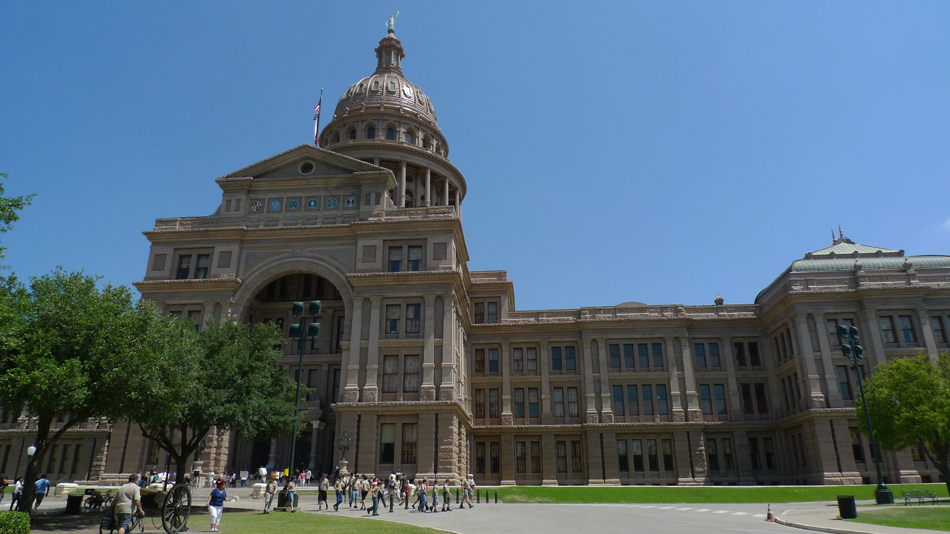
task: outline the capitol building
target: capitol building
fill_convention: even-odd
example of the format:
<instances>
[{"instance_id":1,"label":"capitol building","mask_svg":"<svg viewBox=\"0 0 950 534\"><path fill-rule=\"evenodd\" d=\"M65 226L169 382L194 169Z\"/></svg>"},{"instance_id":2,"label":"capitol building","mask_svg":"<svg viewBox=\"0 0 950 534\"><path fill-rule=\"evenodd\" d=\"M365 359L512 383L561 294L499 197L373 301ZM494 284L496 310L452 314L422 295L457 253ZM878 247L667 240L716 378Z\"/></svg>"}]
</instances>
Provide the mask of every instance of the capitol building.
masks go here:
<instances>
[{"instance_id":1,"label":"capitol building","mask_svg":"<svg viewBox=\"0 0 950 534\"><path fill-rule=\"evenodd\" d=\"M329 474L340 459L339 438L346 434L353 442L346 456L350 471L383 475L399 470L418 477L455 478L471 472L479 484L508 485L650 484L657 485L858 484L875 480L871 449L855 418L856 376L841 352L836 326L856 325L862 333L866 373L889 359L925 353L933 357L950 348L950 256L906 256L903 250L858 244L841 233L790 263L751 303L690 306L633 302L576 309L516 310L513 283L504 271L471 271L462 225L467 179L449 160L450 150L429 97L403 75L404 48L391 29L375 48L376 70L344 91L329 123L319 134L320 147L304 144L217 178L222 194L213 216L159 219L145 235L151 244L144 279L134 285L163 312L203 322L231 317L245 323L275 322L285 331L281 366L315 392L304 402L303 429L296 444L298 463ZM165 463L164 453L126 422L109 425L92 422L66 434L46 465L50 480L112 480ZM256 440L222 429L209 434L199 467L216 473L288 466L292 436ZM887 482L937 482L939 473L918 448L882 454ZM298 341L289 337L292 303L320 299L322 336L305 343L302 369L298 367ZM12 476L26 429L13 418L0 426L0 470Z\"/></svg>"}]
</instances>

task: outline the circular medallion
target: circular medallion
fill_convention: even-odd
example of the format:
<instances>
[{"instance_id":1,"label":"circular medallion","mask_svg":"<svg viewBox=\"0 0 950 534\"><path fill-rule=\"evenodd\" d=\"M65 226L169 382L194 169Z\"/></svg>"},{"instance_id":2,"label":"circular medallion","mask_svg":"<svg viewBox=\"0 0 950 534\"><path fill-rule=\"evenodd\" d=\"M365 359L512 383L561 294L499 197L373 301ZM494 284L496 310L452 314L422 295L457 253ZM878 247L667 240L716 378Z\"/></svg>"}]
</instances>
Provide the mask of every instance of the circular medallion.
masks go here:
<instances>
[{"instance_id":1,"label":"circular medallion","mask_svg":"<svg viewBox=\"0 0 950 534\"><path fill-rule=\"evenodd\" d=\"M299 207L299 200L295 199L293 199L288 202L288 208L291 210L297 210Z\"/></svg>"},{"instance_id":2,"label":"circular medallion","mask_svg":"<svg viewBox=\"0 0 950 534\"><path fill-rule=\"evenodd\" d=\"M262 205L263 206L261 201L254 201L250 204L250 208L252 212L258 212L262 209Z\"/></svg>"},{"instance_id":3,"label":"circular medallion","mask_svg":"<svg viewBox=\"0 0 950 534\"><path fill-rule=\"evenodd\" d=\"M356 206L356 198L351 196L346 199L345 203L347 207L352 208Z\"/></svg>"},{"instance_id":4,"label":"circular medallion","mask_svg":"<svg viewBox=\"0 0 950 534\"><path fill-rule=\"evenodd\" d=\"M317 199L310 198L307 203L307 207L310 209L315 209L318 207L318 203Z\"/></svg>"},{"instance_id":5,"label":"circular medallion","mask_svg":"<svg viewBox=\"0 0 950 534\"><path fill-rule=\"evenodd\" d=\"M272 200L269 206L271 211L279 211L281 208L281 201L277 200Z\"/></svg>"},{"instance_id":6,"label":"circular medallion","mask_svg":"<svg viewBox=\"0 0 950 534\"><path fill-rule=\"evenodd\" d=\"M338 202L336 198L330 197L332 198L328 198L326 202L326 206L329 208L334 208L337 206Z\"/></svg>"}]
</instances>

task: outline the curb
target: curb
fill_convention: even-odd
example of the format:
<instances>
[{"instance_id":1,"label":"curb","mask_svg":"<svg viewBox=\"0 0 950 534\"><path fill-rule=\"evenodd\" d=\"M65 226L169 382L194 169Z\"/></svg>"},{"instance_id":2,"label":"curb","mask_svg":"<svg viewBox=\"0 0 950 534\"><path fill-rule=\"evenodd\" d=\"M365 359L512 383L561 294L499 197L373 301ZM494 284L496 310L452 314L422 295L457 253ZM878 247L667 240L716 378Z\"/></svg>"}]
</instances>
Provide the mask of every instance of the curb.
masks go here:
<instances>
[{"instance_id":1,"label":"curb","mask_svg":"<svg viewBox=\"0 0 950 534\"><path fill-rule=\"evenodd\" d=\"M781 517L790 510L786 510L780 515L775 517L775 522L781 525L801 529L834 534L868 534L868 531L859 531L829 527L825 527L794 522L785 520Z\"/></svg>"}]
</instances>

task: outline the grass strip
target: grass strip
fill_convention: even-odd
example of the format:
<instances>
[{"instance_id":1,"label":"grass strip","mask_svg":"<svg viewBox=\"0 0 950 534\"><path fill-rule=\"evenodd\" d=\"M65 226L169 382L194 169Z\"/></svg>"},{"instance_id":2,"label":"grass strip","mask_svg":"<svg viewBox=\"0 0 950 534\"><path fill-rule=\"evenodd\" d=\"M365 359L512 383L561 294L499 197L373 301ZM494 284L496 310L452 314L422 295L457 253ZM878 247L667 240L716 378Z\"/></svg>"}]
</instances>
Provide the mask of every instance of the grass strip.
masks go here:
<instances>
[{"instance_id":1,"label":"grass strip","mask_svg":"<svg viewBox=\"0 0 950 534\"><path fill-rule=\"evenodd\" d=\"M935 506L905 506L868 510L860 507L857 519L846 520L852 522L912 529L926 529L944 531L950 531L950 508Z\"/></svg>"},{"instance_id":2,"label":"grass strip","mask_svg":"<svg viewBox=\"0 0 950 534\"><path fill-rule=\"evenodd\" d=\"M394 522L352 517L342 517L316 513L299 512L295 513L283 512L275 512L265 515L259 512L230 512L226 510L221 520L221 530L230 534L286 534L290 532L297 534L312 534L331 532L335 534L413 534L436 533L445 534L442 531ZM194 530L206 530L208 518L206 514L190 517L189 526Z\"/></svg>"}]
</instances>

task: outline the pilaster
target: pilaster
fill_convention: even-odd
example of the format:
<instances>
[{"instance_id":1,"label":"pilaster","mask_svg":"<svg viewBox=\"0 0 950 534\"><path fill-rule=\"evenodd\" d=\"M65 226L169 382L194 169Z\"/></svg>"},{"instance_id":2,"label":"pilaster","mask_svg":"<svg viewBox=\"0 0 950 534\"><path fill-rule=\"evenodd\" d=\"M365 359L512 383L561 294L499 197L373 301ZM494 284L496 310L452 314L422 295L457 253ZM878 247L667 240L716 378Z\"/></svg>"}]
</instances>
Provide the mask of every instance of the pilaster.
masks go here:
<instances>
[{"instance_id":1,"label":"pilaster","mask_svg":"<svg viewBox=\"0 0 950 534\"><path fill-rule=\"evenodd\" d=\"M804 366L803 370L806 376L802 382L806 387L805 395L806 399L806 408L825 408L825 397L821 390L820 383L820 378L817 373L817 368L814 357L810 335L808 328L806 315L803 313L796 313L794 321L799 337L799 356L802 360Z\"/></svg>"},{"instance_id":2,"label":"pilaster","mask_svg":"<svg viewBox=\"0 0 950 534\"><path fill-rule=\"evenodd\" d=\"M551 408L551 394L549 377L550 371L550 358L547 340L540 343L539 356L539 367L541 375L541 424L548 425L553 423L553 416Z\"/></svg>"},{"instance_id":3,"label":"pilaster","mask_svg":"<svg viewBox=\"0 0 950 534\"><path fill-rule=\"evenodd\" d=\"M513 415L511 405L512 392L510 382L510 343L502 342L499 358L501 359L502 385L501 395L502 407L501 419L503 425L513 425Z\"/></svg>"},{"instance_id":4,"label":"pilaster","mask_svg":"<svg viewBox=\"0 0 950 534\"><path fill-rule=\"evenodd\" d=\"M729 401L729 419L735 421L740 421L744 419L744 415L741 405L739 388L736 375L736 364L734 351L731 337L725 336L720 339L723 346L720 357L725 360L725 365L728 375Z\"/></svg>"},{"instance_id":5,"label":"pilaster","mask_svg":"<svg viewBox=\"0 0 950 534\"><path fill-rule=\"evenodd\" d=\"M825 376L826 391L828 392L826 401L829 407L834 408L844 407L844 402L837 381L834 365L832 352L826 331L827 329L823 313L814 313L813 316L815 320L822 365Z\"/></svg>"},{"instance_id":6,"label":"pilaster","mask_svg":"<svg viewBox=\"0 0 950 534\"><path fill-rule=\"evenodd\" d=\"M436 417L435 413L421 413L419 415L417 448L418 452L417 461L417 478L427 478L431 479L435 477L435 465L436 453L435 449Z\"/></svg>"},{"instance_id":7,"label":"pilaster","mask_svg":"<svg viewBox=\"0 0 950 534\"><path fill-rule=\"evenodd\" d=\"M614 423L614 416L611 396L610 379L610 370L608 366L606 347L606 340L602 338L597 339L598 349L598 356L600 368L600 385L601 407L600 421L603 423Z\"/></svg>"},{"instance_id":8,"label":"pilaster","mask_svg":"<svg viewBox=\"0 0 950 534\"><path fill-rule=\"evenodd\" d=\"M592 367L592 357L589 339L582 339L583 360L580 363L582 367L584 386L583 390L586 401L585 423L594 424L599 423L599 417L596 408ZM598 466L599 464L599 454L600 448L599 441L597 445L598 457Z\"/></svg>"},{"instance_id":9,"label":"pilaster","mask_svg":"<svg viewBox=\"0 0 950 534\"><path fill-rule=\"evenodd\" d=\"M674 347L674 337L665 337L664 340L667 365L668 369L670 389L670 400L671 420L674 422L685 422L685 413L683 407L683 394L680 389L679 376L677 369L676 357Z\"/></svg>"},{"instance_id":10,"label":"pilaster","mask_svg":"<svg viewBox=\"0 0 950 534\"><path fill-rule=\"evenodd\" d=\"M439 396L440 400L454 400L456 397L455 386L456 381L455 374L457 371L455 363L455 310L454 306L455 300L453 294L442 295L443 301L443 325L442 348L442 377L439 389Z\"/></svg>"},{"instance_id":11,"label":"pilaster","mask_svg":"<svg viewBox=\"0 0 950 534\"><path fill-rule=\"evenodd\" d=\"M684 336L680 338L680 349L682 356L684 379L686 387L687 409L687 421L702 421L702 414L699 402L699 398L693 364L689 344L689 338Z\"/></svg>"},{"instance_id":12,"label":"pilaster","mask_svg":"<svg viewBox=\"0 0 950 534\"><path fill-rule=\"evenodd\" d=\"M424 346L423 355L423 380L420 389L420 399L424 401L436 400L436 391L434 383L435 366L434 355L435 322L434 318L435 312L435 295L425 295L425 304Z\"/></svg>"},{"instance_id":13,"label":"pilaster","mask_svg":"<svg viewBox=\"0 0 950 534\"><path fill-rule=\"evenodd\" d=\"M343 395L344 402L359 402L359 382L362 330L363 297L353 297L352 316L350 332L350 342L342 363L342 375L341 380L345 383Z\"/></svg>"},{"instance_id":14,"label":"pilaster","mask_svg":"<svg viewBox=\"0 0 950 534\"><path fill-rule=\"evenodd\" d=\"M556 442L554 434L550 433L545 433L541 435L542 460L542 485L558 485L556 469Z\"/></svg>"},{"instance_id":15,"label":"pilaster","mask_svg":"<svg viewBox=\"0 0 950 534\"><path fill-rule=\"evenodd\" d=\"M369 345L366 369L366 379L363 388L363 402L376 402L378 397L378 383L379 353L379 343L380 331L382 327L380 320L381 297L370 297L371 305ZM375 463L369 465L375 466Z\"/></svg>"}]
</instances>

